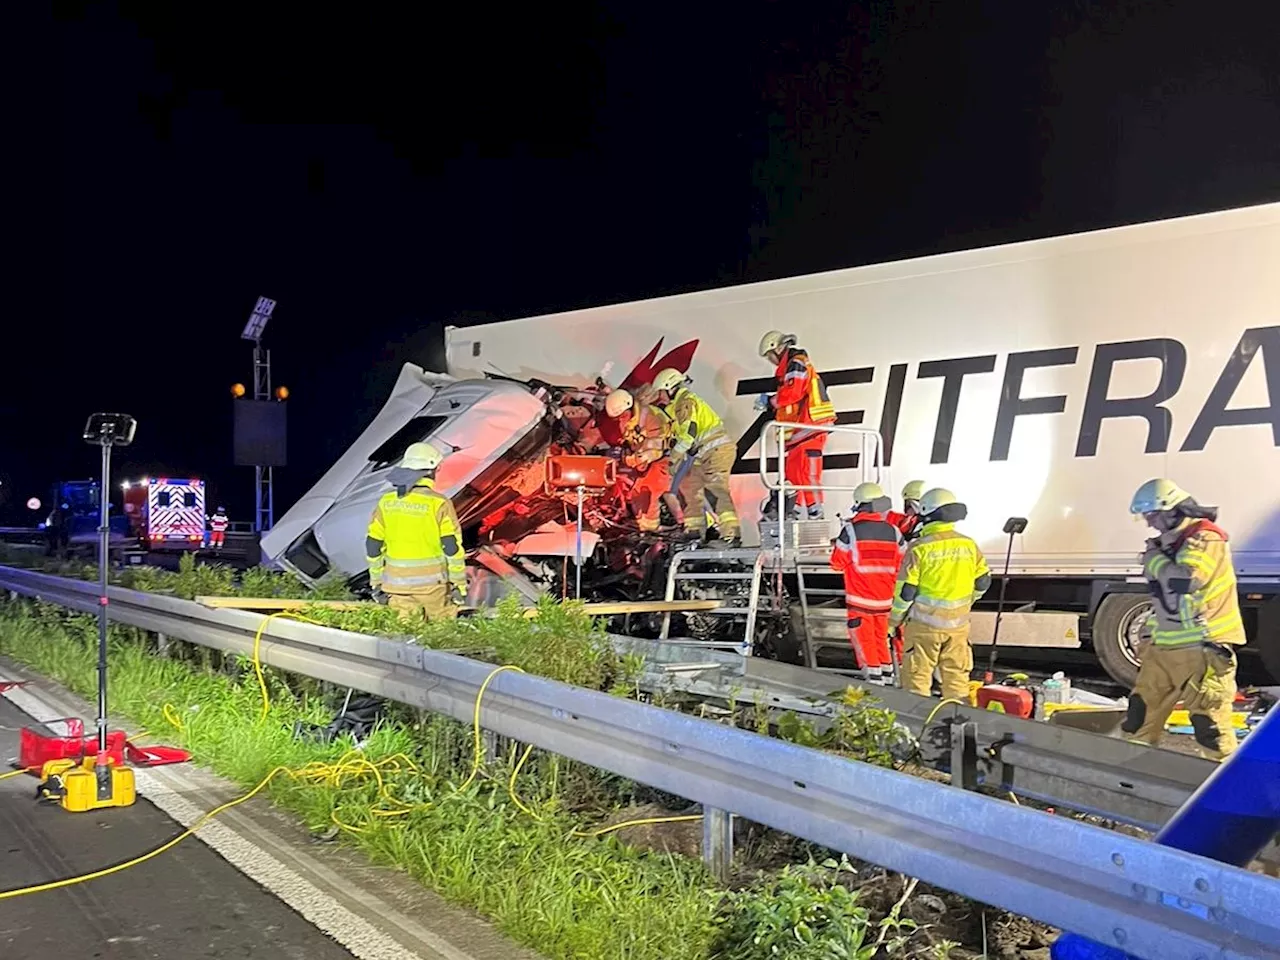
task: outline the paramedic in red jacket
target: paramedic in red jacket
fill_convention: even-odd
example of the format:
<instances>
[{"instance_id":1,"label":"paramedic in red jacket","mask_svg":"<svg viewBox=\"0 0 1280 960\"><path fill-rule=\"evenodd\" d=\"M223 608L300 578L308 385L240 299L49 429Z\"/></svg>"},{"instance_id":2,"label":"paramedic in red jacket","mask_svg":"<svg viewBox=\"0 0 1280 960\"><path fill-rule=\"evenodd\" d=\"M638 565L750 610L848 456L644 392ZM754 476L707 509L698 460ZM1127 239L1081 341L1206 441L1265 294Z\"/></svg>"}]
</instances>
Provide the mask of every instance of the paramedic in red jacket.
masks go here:
<instances>
[{"instance_id":1,"label":"paramedic in red jacket","mask_svg":"<svg viewBox=\"0 0 1280 960\"><path fill-rule=\"evenodd\" d=\"M772 408L776 421L801 425L802 429L788 430L786 435L784 473L787 484L799 487L820 485L824 448L830 432L803 429L803 425L833 425L836 421L836 413L825 386L809 359L806 351L796 347L796 336L770 330L760 339L759 354L776 365L777 392L773 395L762 394L757 402L757 409ZM799 519L822 519L824 515L822 491L796 490L794 512ZM787 498L790 511L792 498Z\"/></svg>"},{"instance_id":2,"label":"paramedic in red jacket","mask_svg":"<svg viewBox=\"0 0 1280 960\"><path fill-rule=\"evenodd\" d=\"M893 666L888 639L888 617L893 601L896 578L902 558L903 542L900 531L885 518L891 502L877 483L862 483L854 491L854 514L844 525L835 542L830 561L831 567L843 574L849 639L859 668L865 678L874 683L888 684L892 681Z\"/></svg>"}]
</instances>

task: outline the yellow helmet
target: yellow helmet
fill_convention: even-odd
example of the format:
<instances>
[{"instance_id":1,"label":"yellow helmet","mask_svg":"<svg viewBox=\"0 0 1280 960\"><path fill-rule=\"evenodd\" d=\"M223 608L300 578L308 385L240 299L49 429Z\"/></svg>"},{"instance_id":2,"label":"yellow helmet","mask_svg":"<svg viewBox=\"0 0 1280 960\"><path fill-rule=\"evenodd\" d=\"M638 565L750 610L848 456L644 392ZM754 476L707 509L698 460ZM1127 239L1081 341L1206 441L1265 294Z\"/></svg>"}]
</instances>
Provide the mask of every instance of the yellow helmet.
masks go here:
<instances>
[{"instance_id":1,"label":"yellow helmet","mask_svg":"<svg viewBox=\"0 0 1280 960\"><path fill-rule=\"evenodd\" d=\"M631 393L623 389L616 389L606 397L604 407L606 414L612 418L617 418L627 411L632 409L634 405L634 399Z\"/></svg>"},{"instance_id":2,"label":"yellow helmet","mask_svg":"<svg viewBox=\"0 0 1280 960\"><path fill-rule=\"evenodd\" d=\"M656 391L673 393L682 386L689 382L689 378L683 373L673 368L665 368L654 377L653 386Z\"/></svg>"},{"instance_id":3,"label":"yellow helmet","mask_svg":"<svg viewBox=\"0 0 1280 960\"><path fill-rule=\"evenodd\" d=\"M792 334L786 334L776 330L771 330L764 334L759 345L759 354L762 358L766 358L772 353L777 353L787 347L796 344L796 337Z\"/></svg>"},{"instance_id":4,"label":"yellow helmet","mask_svg":"<svg viewBox=\"0 0 1280 960\"><path fill-rule=\"evenodd\" d=\"M435 447L428 443L421 442L411 444L407 447L400 463L400 467L411 470L435 470L444 459L444 455Z\"/></svg>"},{"instance_id":5,"label":"yellow helmet","mask_svg":"<svg viewBox=\"0 0 1280 960\"><path fill-rule=\"evenodd\" d=\"M920 513L926 516L945 506L959 503L958 499L952 491L944 488L933 488L924 493L920 499Z\"/></svg>"},{"instance_id":6,"label":"yellow helmet","mask_svg":"<svg viewBox=\"0 0 1280 960\"><path fill-rule=\"evenodd\" d=\"M881 486L873 482L863 482L857 486L853 492L853 502L856 504L868 503L886 496Z\"/></svg>"},{"instance_id":7,"label":"yellow helmet","mask_svg":"<svg viewBox=\"0 0 1280 960\"><path fill-rule=\"evenodd\" d=\"M1169 510L1190 499L1190 495L1173 481L1166 478L1154 478L1142 484L1135 493L1131 501L1130 510L1131 514L1144 514Z\"/></svg>"},{"instance_id":8,"label":"yellow helmet","mask_svg":"<svg viewBox=\"0 0 1280 960\"><path fill-rule=\"evenodd\" d=\"M921 480L911 480L902 489L902 497L904 501L910 500L919 501L922 497L925 491L925 483Z\"/></svg>"}]
</instances>

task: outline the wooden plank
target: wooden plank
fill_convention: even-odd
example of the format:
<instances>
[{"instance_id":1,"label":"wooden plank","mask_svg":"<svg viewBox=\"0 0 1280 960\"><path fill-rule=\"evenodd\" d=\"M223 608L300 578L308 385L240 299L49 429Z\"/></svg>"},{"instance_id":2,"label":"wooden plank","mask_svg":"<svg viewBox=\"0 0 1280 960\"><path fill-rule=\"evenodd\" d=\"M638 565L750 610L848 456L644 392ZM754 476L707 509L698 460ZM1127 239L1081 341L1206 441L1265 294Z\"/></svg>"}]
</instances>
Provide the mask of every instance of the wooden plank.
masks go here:
<instances>
[{"instance_id":1,"label":"wooden plank","mask_svg":"<svg viewBox=\"0 0 1280 960\"><path fill-rule=\"evenodd\" d=\"M209 608L227 608L270 612L299 610L311 607L345 610L364 609L371 604L367 601L313 601L289 598L260 598L200 596L195 601ZM717 609L723 605L723 600L702 600L650 601L583 603L583 609L591 616L606 616L632 614L676 612L702 612ZM525 616L536 616L537 608L528 608Z\"/></svg>"}]
</instances>

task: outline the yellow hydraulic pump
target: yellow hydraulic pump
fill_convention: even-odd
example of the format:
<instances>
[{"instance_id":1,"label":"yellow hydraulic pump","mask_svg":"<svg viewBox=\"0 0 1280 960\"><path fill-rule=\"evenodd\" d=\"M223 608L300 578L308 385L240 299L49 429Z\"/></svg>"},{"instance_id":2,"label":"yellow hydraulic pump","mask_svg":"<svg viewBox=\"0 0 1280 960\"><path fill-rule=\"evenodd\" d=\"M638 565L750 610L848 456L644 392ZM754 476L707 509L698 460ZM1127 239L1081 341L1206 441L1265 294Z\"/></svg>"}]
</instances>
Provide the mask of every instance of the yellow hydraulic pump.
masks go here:
<instances>
[{"instance_id":1,"label":"yellow hydraulic pump","mask_svg":"<svg viewBox=\"0 0 1280 960\"><path fill-rule=\"evenodd\" d=\"M67 812L80 812L111 807L131 806L136 800L134 771L129 766L117 766L110 757L86 757L82 760L64 759L47 761L43 766L37 795L40 800L56 801Z\"/></svg>"}]
</instances>

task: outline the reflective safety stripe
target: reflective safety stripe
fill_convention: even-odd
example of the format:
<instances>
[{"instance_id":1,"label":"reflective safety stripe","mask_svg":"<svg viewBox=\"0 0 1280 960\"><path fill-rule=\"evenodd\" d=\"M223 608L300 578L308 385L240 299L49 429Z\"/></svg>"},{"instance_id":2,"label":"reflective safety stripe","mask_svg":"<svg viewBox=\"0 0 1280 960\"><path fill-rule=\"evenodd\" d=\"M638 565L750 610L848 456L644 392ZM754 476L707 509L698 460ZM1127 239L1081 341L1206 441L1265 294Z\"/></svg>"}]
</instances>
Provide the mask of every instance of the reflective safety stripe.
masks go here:
<instances>
[{"instance_id":1,"label":"reflective safety stripe","mask_svg":"<svg viewBox=\"0 0 1280 960\"><path fill-rule=\"evenodd\" d=\"M849 593L845 593L845 603L850 609L854 608L876 612L889 611L892 607L892 598L887 599L866 597Z\"/></svg>"},{"instance_id":2,"label":"reflective safety stripe","mask_svg":"<svg viewBox=\"0 0 1280 960\"><path fill-rule=\"evenodd\" d=\"M1246 636L1239 607L1238 586L1226 534L1213 524L1189 519L1177 529L1161 536L1160 543L1163 552L1154 553L1145 564L1144 572L1157 596L1152 634L1152 641L1162 647L1186 646L1204 642L1243 644Z\"/></svg>"}]
</instances>

